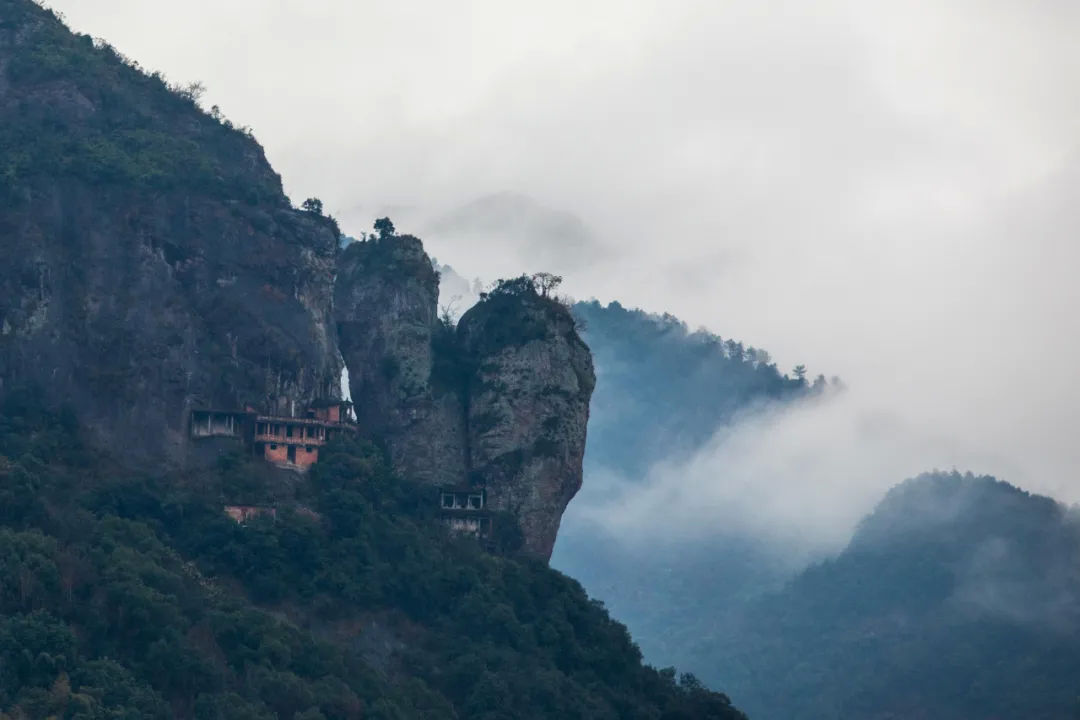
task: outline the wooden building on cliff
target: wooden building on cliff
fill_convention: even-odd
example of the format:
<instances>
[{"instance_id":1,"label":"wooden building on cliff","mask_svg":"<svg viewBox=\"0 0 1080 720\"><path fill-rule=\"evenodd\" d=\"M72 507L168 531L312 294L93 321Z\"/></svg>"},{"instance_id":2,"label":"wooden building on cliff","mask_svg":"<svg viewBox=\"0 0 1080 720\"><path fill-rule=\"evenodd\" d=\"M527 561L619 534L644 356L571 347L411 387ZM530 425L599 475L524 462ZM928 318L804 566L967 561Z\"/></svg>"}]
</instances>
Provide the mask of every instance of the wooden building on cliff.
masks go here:
<instances>
[{"instance_id":1,"label":"wooden building on cliff","mask_svg":"<svg viewBox=\"0 0 1080 720\"><path fill-rule=\"evenodd\" d=\"M258 456L277 466L302 472L318 462L320 448L341 432L356 432L356 426L347 419L348 403L332 402L312 406L300 417L261 414L250 408L243 411L221 410L196 410L191 413L190 434L193 439L220 437L237 439Z\"/></svg>"},{"instance_id":2,"label":"wooden building on cliff","mask_svg":"<svg viewBox=\"0 0 1080 720\"><path fill-rule=\"evenodd\" d=\"M487 489L468 486L462 487L444 487L439 489L439 517L451 532L473 536L484 541L491 537L492 524L491 515L487 508Z\"/></svg>"}]
</instances>

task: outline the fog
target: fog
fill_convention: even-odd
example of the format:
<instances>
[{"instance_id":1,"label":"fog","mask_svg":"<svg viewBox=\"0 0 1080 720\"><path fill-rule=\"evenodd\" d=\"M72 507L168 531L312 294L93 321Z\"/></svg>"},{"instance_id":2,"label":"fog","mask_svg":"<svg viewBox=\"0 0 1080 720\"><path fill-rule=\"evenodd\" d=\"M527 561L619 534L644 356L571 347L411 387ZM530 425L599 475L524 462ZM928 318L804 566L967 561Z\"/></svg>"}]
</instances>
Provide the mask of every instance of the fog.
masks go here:
<instances>
[{"instance_id":1,"label":"fog","mask_svg":"<svg viewBox=\"0 0 1080 720\"><path fill-rule=\"evenodd\" d=\"M598 517L616 530L661 501L686 533L706 529L719 518L736 518L791 544L836 545L888 485L932 467L982 471L1071 503L1080 500L1078 333L1078 133L1080 122L1080 5L1066 0L732 2L356 2L344 0L234 0L230 1L54 0L75 29L108 38L123 52L179 81L203 80L228 118L253 127L295 202L317 194L353 236L388 212L402 231L421 233L432 254L471 279L546 269L566 275L566 292L665 312L769 351L780 364L843 377L848 390L825 401L755 418L722 435L688 463L654 468L645 494L593 493L573 511ZM561 250L564 236L543 240L547 227L574 228L574 241ZM519 198L512 223L491 196Z\"/></svg>"}]
</instances>

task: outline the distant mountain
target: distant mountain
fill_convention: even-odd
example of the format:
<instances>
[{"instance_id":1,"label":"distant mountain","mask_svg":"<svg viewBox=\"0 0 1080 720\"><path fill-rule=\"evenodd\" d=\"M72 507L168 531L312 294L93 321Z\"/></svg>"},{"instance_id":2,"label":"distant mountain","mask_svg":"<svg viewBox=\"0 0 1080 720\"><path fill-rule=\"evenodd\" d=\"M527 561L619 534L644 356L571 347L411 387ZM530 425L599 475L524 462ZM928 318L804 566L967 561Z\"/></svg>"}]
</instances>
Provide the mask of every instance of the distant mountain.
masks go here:
<instances>
[{"instance_id":1,"label":"distant mountain","mask_svg":"<svg viewBox=\"0 0 1080 720\"><path fill-rule=\"evenodd\" d=\"M598 242L592 231L580 218L570 213L546 207L529 196L517 193L503 192L478 198L427 223L423 232L458 249L458 256L477 258L487 254L513 258L522 267L564 272L596 260L600 254Z\"/></svg>"},{"instance_id":2,"label":"distant mountain","mask_svg":"<svg viewBox=\"0 0 1080 720\"><path fill-rule=\"evenodd\" d=\"M836 558L807 569L780 592L759 601L726 633L700 639L695 648L697 667L710 666L709 680L722 680L752 717L763 720L923 718L937 720L984 718L1064 719L1080 716L1080 518L1049 498L1032 495L993 478L952 473L923 475L894 488L860 527L848 547Z\"/></svg>"},{"instance_id":3,"label":"distant mountain","mask_svg":"<svg viewBox=\"0 0 1080 720\"><path fill-rule=\"evenodd\" d=\"M783 402L803 397L816 389L808 380L782 374L766 351L704 331L690 331L686 324L670 314L658 315L612 303L605 306L595 301L575 303L573 310L584 329L584 336L593 352L600 379L593 402L588 461L591 467L617 470L629 478L639 477L654 462L682 457L700 447L741 412L773 402ZM823 389L823 377L816 387Z\"/></svg>"},{"instance_id":4,"label":"distant mountain","mask_svg":"<svg viewBox=\"0 0 1080 720\"><path fill-rule=\"evenodd\" d=\"M439 275L439 296L438 300L440 316L448 312L454 319L458 318L480 300L480 294L486 290L482 281L477 278L470 281L460 275L449 265L441 264L433 257L432 262Z\"/></svg>"},{"instance_id":5,"label":"distant mountain","mask_svg":"<svg viewBox=\"0 0 1080 720\"><path fill-rule=\"evenodd\" d=\"M676 318L594 301L575 304L573 311L593 352L597 376L586 447L584 487L564 516L552 565L576 578L628 626L650 662L686 666L688 646L703 634L714 633L718 620L756 594L777 587L793 569L759 540L717 527L706 539L676 540L666 531L663 509L658 507L655 524L641 528L630 537L617 536L593 519L596 514L617 513L622 502L648 490L646 481L655 465L687 460L719 431L736 423L742 414L803 400L826 390L824 377L812 382L781 373L766 351L704 331L692 331Z\"/></svg>"}]
</instances>

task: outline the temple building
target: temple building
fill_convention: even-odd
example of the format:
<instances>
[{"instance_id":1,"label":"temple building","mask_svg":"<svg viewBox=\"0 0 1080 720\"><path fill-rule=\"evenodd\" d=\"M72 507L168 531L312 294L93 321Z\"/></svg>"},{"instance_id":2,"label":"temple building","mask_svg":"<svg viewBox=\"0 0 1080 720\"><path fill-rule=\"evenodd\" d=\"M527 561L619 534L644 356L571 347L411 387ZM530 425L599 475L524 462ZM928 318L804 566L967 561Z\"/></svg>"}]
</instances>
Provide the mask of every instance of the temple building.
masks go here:
<instances>
[{"instance_id":1,"label":"temple building","mask_svg":"<svg viewBox=\"0 0 1080 720\"><path fill-rule=\"evenodd\" d=\"M249 408L244 411L202 410L192 411L190 433L194 439L217 437L236 438L252 449L253 453L280 467L301 471L305 471L318 461L319 449L341 432L354 432L356 426L346 420L346 403L334 402L310 407L302 417L262 415Z\"/></svg>"},{"instance_id":2,"label":"temple building","mask_svg":"<svg viewBox=\"0 0 1080 720\"><path fill-rule=\"evenodd\" d=\"M191 420L191 437L196 438L221 437L242 437L249 413L218 410L192 411Z\"/></svg>"},{"instance_id":3,"label":"temple building","mask_svg":"<svg viewBox=\"0 0 1080 720\"><path fill-rule=\"evenodd\" d=\"M440 493L440 519L452 532L472 535L482 539L489 538L491 531L491 515L486 509L486 490L479 488L441 488Z\"/></svg>"}]
</instances>

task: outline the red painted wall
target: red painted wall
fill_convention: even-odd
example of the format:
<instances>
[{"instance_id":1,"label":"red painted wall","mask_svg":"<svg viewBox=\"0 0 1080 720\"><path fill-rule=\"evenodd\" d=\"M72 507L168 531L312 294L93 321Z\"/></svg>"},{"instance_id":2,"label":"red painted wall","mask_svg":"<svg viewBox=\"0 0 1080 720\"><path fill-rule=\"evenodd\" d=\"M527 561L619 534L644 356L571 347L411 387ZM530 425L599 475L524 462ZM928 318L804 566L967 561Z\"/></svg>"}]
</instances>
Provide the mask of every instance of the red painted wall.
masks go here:
<instances>
[{"instance_id":1,"label":"red painted wall","mask_svg":"<svg viewBox=\"0 0 1080 720\"><path fill-rule=\"evenodd\" d=\"M272 449L271 443L264 446L264 458L269 462L280 465L288 464L287 447L284 443L280 443L276 445L276 449Z\"/></svg>"},{"instance_id":2,"label":"red painted wall","mask_svg":"<svg viewBox=\"0 0 1080 720\"><path fill-rule=\"evenodd\" d=\"M288 445L284 443L278 443L275 450L268 442L264 447L264 457L267 461L280 466L295 467L305 470L318 461L318 446L311 446L311 452L307 451L307 445L295 445L295 463L290 462L288 456Z\"/></svg>"},{"instance_id":3,"label":"red painted wall","mask_svg":"<svg viewBox=\"0 0 1080 720\"><path fill-rule=\"evenodd\" d=\"M303 470L305 470L318 461L318 446L311 446L311 451L307 453L306 446L298 446L296 452L296 464Z\"/></svg>"}]
</instances>

